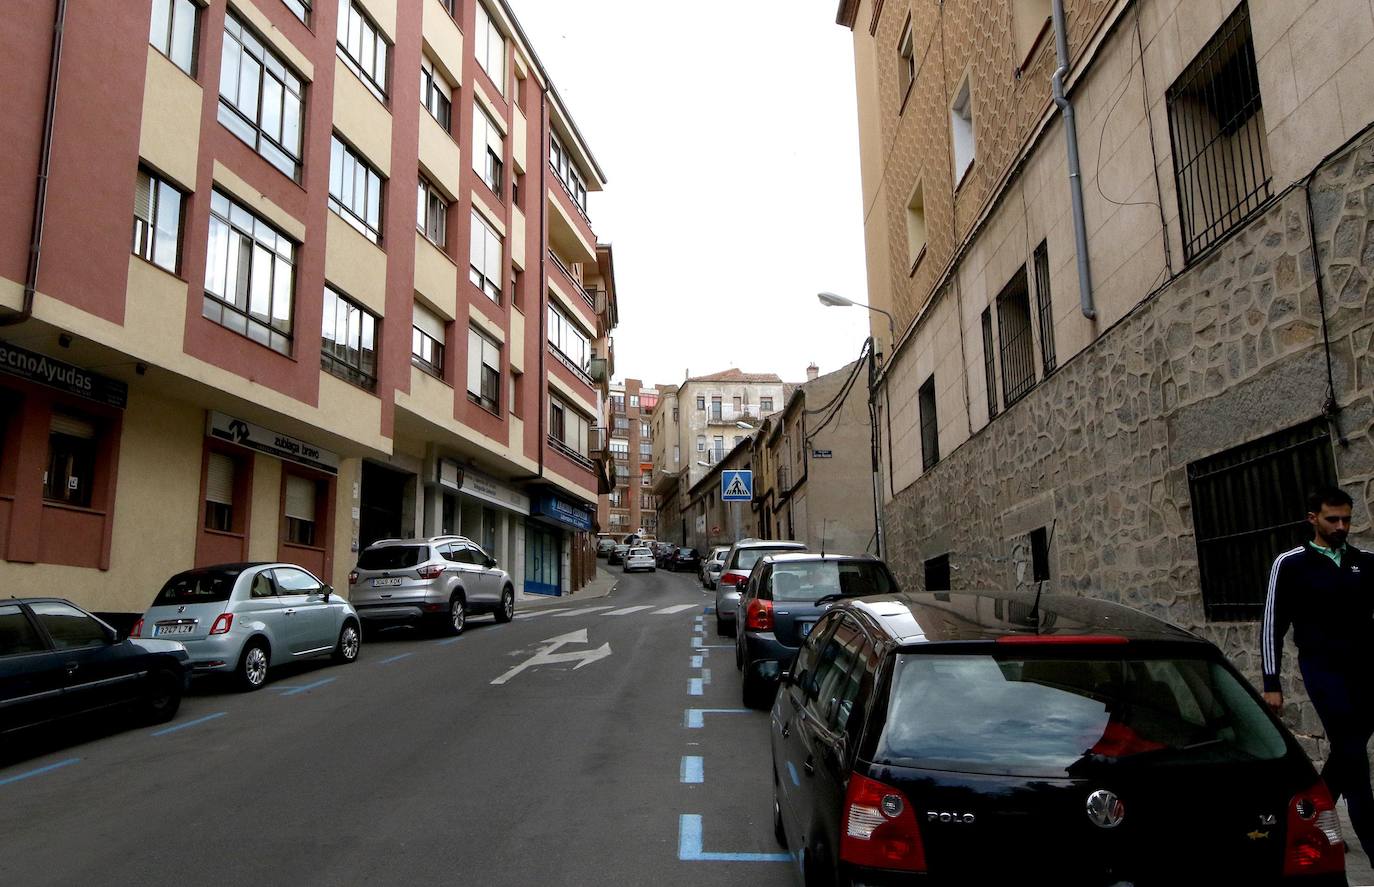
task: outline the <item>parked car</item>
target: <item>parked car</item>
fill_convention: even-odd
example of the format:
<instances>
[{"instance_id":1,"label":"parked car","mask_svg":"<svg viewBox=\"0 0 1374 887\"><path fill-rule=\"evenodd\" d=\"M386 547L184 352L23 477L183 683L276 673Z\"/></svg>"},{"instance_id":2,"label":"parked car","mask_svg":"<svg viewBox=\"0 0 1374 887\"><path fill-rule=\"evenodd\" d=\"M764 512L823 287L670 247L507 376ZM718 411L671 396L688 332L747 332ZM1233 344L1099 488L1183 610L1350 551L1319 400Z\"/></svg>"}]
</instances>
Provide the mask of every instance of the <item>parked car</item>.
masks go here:
<instances>
[{"instance_id":1,"label":"parked car","mask_svg":"<svg viewBox=\"0 0 1374 887\"><path fill-rule=\"evenodd\" d=\"M806 545L795 541L746 538L735 543L726 554L715 594L715 627L718 635L733 637L736 629L736 614L739 595L737 585L746 582L756 562L765 555L785 551L806 551Z\"/></svg>"},{"instance_id":2,"label":"parked car","mask_svg":"<svg viewBox=\"0 0 1374 887\"><path fill-rule=\"evenodd\" d=\"M373 622L393 622L432 625L447 635L461 634L469 614L491 613L500 624L512 621L515 610L515 594L511 578L480 546L463 536L447 535L427 539L383 540L372 544L359 555L356 568L349 574L350 598L363 619Z\"/></svg>"},{"instance_id":3,"label":"parked car","mask_svg":"<svg viewBox=\"0 0 1374 887\"><path fill-rule=\"evenodd\" d=\"M703 559L699 569L699 577L704 587L708 589L714 589L723 570L724 557L729 553L729 546L718 546L711 549L709 556Z\"/></svg>"},{"instance_id":4,"label":"parked car","mask_svg":"<svg viewBox=\"0 0 1374 887\"><path fill-rule=\"evenodd\" d=\"M0 735L77 715L100 711L132 708L147 722L166 722L175 716L190 675L186 648L180 643L166 640L119 639L115 629L69 601L58 598L12 598L0 602Z\"/></svg>"},{"instance_id":5,"label":"parked car","mask_svg":"<svg viewBox=\"0 0 1374 887\"><path fill-rule=\"evenodd\" d=\"M660 566L667 568L670 560L677 549L677 546L670 543L659 543L651 548L655 558L656 563Z\"/></svg>"},{"instance_id":6,"label":"parked car","mask_svg":"<svg viewBox=\"0 0 1374 887\"><path fill-rule=\"evenodd\" d=\"M623 572L627 573L640 570L656 571L656 564L650 549L643 546L639 546L630 549L624 560Z\"/></svg>"},{"instance_id":7,"label":"parked car","mask_svg":"<svg viewBox=\"0 0 1374 887\"><path fill-rule=\"evenodd\" d=\"M173 640L185 645L194 672L231 674L242 690L256 690L265 685L270 668L313 657L330 656L343 665L354 662L360 653L361 635L359 617L352 604L304 568L290 563L240 563L205 567L176 574L169 579L131 631L131 636Z\"/></svg>"},{"instance_id":8,"label":"parked car","mask_svg":"<svg viewBox=\"0 0 1374 887\"><path fill-rule=\"evenodd\" d=\"M614 549L617 544L613 538L606 536L602 536L597 538L596 549L596 556L599 558L607 558Z\"/></svg>"},{"instance_id":9,"label":"parked car","mask_svg":"<svg viewBox=\"0 0 1374 887\"><path fill-rule=\"evenodd\" d=\"M879 594L894 594L900 589L885 564L875 557L802 552L784 552L759 558L740 594L737 610L736 665L742 672L742 700L746 707L767 708L772 704L778 674L793 658L818 619L839 599Z\"/></svg>"},{"instance_id":10,"label":"parked car","mask_svg":"<svg viewBox=\"0 0 1374 887\"><path fill-rule=\"evenodd\" d=\"M1195 635L1123 606L1075 596L948 592L880 596L839 601L818 621L783 680L771 713L775 833L798 861L806 883L1054 884L1346 884L1340 822L1329 792L1292 736L1215 646ZM1208 812L1191 815L1200 798Z\"/></svg>"},{"instance_id":11,"label":"parked car","mask_svg":"<svg viewBox=\"0 0 1374 887\"><path fill-rule=\"evenodd\" d=\"M623 543L615 545L608 557L608 566L615 565L623 565L627 554L632 546Z\"/></svg>"},{"instance_id":12,"label":"parked car","mask_svg":"<svg viewBox=\"0 0 1374 887\"><path fill-rule=\"evenodd\" d=\"M675 548L666 560L665 565L672 572L688 571L695 571L700 567L701 559L700 555L694 548Z\"/></svg>"}]
</instances>

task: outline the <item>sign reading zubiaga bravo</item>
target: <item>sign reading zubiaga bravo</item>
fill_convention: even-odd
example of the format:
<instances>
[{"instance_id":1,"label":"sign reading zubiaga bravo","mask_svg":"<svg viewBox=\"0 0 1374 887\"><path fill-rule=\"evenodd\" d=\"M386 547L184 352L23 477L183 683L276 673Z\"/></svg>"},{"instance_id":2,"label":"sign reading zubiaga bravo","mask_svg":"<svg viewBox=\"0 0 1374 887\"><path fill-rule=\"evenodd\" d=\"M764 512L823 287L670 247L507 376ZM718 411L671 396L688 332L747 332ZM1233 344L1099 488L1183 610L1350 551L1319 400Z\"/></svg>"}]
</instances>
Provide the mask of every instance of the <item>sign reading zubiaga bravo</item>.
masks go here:
<instances>
[{"instance_id":1,"label":"sign reading zubiaga bravo","mask_svg":"<svg viewBox=\"0 0 1374 887\"><path fill-rule=\"evenodd\" d=\"M207 436L227 441L287 461L293 462L332 474L338 474L339 458L336 454L302 440L220 413L212 411L207 414Z\"/></svg>"},{"instance_id":2,"label":"sign reading zubiaga bravo","mask_svg":"<svg viewBox=\"0 0 1374 887\"><path fill-rule=\"evenodd\" d=\"M127 406L128 386L124 383L0 340L0 371L70 394L86 398L108 406L123 409Z\"/></svg>"}]
</instances>

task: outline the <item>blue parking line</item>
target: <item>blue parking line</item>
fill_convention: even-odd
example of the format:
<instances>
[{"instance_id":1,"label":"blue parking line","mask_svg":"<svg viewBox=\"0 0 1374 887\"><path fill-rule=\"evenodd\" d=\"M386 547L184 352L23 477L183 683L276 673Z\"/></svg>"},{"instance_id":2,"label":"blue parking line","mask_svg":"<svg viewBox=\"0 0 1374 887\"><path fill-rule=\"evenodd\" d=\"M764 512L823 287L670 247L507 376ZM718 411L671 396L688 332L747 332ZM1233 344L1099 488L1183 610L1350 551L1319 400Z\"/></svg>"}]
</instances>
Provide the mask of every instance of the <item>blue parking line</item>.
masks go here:
<instances>
[{"instance_id":1,"label":"blue parking line","mask_svg":"<svg viewBox=\"0 0 1374 887\"><path fill-rule=\"evenodd\" d=\"M682 756L680 767L680 781L685 784L700 784L704 782L704 759L700 756Z\"/></svg>"},{"instance_id":2,"label":"blue parking line","mask_svg":"<svg viewBox=\"0 0 1374 887\"><path fill-rule=\"evenodd\" d=\"M701 668L703 663L704 656L699 654L691 656L691 668Z\"/></svg>"},{"instance_id":3,"label":"blue parking line","mask_svg":"<svg viewBox=\"0 0 1374 887\"><path fill-rule=\"evenodd\" d=\"M296 686L285 688L281 695L284 696L290 696L325 685L337 679L333 677L327 677L309 684Z\"/></svg>"},{"instance_id":4,"label":"blue parking line","mask_svg":"<svg viewBox=\"0 0 1374 887\"><path fill-rule=\"evenodd\" d=\"M38 776L69 765L77 763L82 759L79 758L71 758L5 778L0 778L0 786L6 785L36 776Z\"/></svg>"},{"instance_id":5,"label":"blue parking line","mask_svg":"<svg viewBox=\"0 0 1374 887\"><path fill-rule=\"evenodd\" d=\"M703 682L701 678L693 678L689 680L689 695L696 696L701 696L703 693Z\"/></svg>"},{"instance_id":6,"label":"blue parking line","mask_svg":"<svg viewBox=\"0 0 1374 887\"><path fill-rule=\"evenodd\" d=\"M704 613L709 615L710 614L714 614L715 610L714 606L706 606L704 609Z\"/></svg>"},{"instance_id":7,"label":"blue parking line","mask_svg":"<svg viewBox=\"0 0 1374 887\"><path fill-rule=\"evenodd\" d=\"M216 719L228 713L221 711L156 731L149 735L156 737L166 735Z\"/></svg>"},{"instance_id":8,"label":"blue parking line","mask_svg":"<svg viewBox=\"0 0 1374 887\"><path fill-rule=\"evenodd\" d=\"M405 652L379 661L378 664L386 664L400 660L408 657L414 655L413 652Z\"/></svg>"},{"instance_id":9,"label":"blue parking line","mask_svg":"<svg viewBox=\"0 0 1374 887\"><path fill-rule=\"evenodd\" d=\"M704 852L702 848L702 817L698 814L681 814L679 829L679 858L683 861L767 862L786 862L792 860L788 853L736 853Z\"/></svg>"},{"instance_id":10,"label":"blue parking line","mask_svg":"<svg viewBox=\"0 0 1374 887\"><path fill-rule=\"evenodd\" d=\"M734 709L705 709L689 708L684 711L684 726L691 729L701 729L704 725L704 714L710 714L747 713L751 710L742 708Z\"/></svg>"}]
</instances>

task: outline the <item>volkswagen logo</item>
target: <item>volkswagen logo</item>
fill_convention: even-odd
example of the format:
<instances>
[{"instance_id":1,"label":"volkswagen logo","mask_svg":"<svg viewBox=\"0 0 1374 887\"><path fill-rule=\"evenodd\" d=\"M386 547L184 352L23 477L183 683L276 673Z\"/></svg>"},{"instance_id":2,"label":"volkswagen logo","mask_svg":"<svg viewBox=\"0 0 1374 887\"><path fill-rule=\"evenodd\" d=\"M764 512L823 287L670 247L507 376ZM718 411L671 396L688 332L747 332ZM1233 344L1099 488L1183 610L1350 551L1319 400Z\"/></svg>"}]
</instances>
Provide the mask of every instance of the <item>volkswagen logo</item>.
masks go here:
<instances>
[{"instance_id":1,"label":"volkswagen logo","mask_svg":"<svg viewBox=\"0 0 1374 887\"><path fill-rule=\"evenodd\" d=\"M183 606L179 606L177 612L180 614L184 614L186 610L186 608L183 604Z\"/></svg>"},{"instance_id":2,"label":"volkswagen logo","mask_svg":"<svg viewBox=\"0 0 1374 887\"><path fill-rule=\"evenodd\" d=\"M1125 811L1124 804L1113 792L1106 790L1097 790L1089 794L1086 805L1086 813L1095 825L1102 828L1113 828L1119 825L1124 818Z\"/></svg>"}]
</instances>

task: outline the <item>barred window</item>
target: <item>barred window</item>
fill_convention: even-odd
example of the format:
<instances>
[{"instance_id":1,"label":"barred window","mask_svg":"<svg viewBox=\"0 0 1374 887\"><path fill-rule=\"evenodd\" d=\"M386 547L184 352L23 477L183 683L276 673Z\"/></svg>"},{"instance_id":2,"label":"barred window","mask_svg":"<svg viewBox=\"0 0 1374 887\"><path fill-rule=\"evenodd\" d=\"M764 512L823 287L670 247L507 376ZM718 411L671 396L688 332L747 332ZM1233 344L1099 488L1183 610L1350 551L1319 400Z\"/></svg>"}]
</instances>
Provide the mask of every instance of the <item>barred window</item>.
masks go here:
<instances>
[{"instance_id":1,"label":"barred window","mask_svg":"<svg viewBox=\"0 0 1374 887\"><path fill-rule=\"evenodd\" d=\"M429 240L442 250L446 249L446 220L450 204L445 196L428 179L421 175L418 180L417 199L417 229Z\"/></svg>"},{"instance_id":2,"label":"barred window","mask_svg":"<svg viewBox=\"0 0 1374 887\"><path fill-rule=\"evenodd\" d=\"M422 56L420 100L422 105L440 125L446 131L450 131L452 98L453 88L441 72L437 71L432 61L426 56Z\"/></svg>"},{"instance_id":3,"label":"barred window","mask_svg":"<svg viewBox=\"0 0 1374 887\"><path fill-rule=\"evenodd\" d=\"M1057 368L1053 312L1050 284L1050 272L1046 241L1042 241L1034 252L1033 259L1039 326L1039 334L1044 375L1048 376Z\"/></svg>"},{"instance_id":4,"label":"barred window","mask_svg":"<svg viewBox=\"0 0 1374 887\"><path fill-rule=\"evenodd\" d=\"M918 393L919 417L922 448L922 461L923 471L928 470L938 463L940 458L938 436L938 419L936 409L936 395L934 379L932 374L920 388Z\"/></svg>"},{"instance_id":5,"label":"barred window","mask_svg":"<svg viewBox=\"0 0 1374 887\"><path fill-rule=\"evenodd\" d=\"M364 85L381 101L385 102L387 94L387 63L390 46L380 29L354 0L339 0L339 9L337 43L337 54L349 69L359 76Z\"/></svg>"},{"instance_id":6,"label":"barred window","mask_svg":"<svg viewBox=\"0 0 1374 887\"><path fill-rule=\"evenodd\" d=\"M330 373L368 391L375 391L377 368L377 317L330 286L325 285L323 301L321 366Z\"/></svg>"},{"instance_id":7,"label":"barred window","mask_svg":"<svg viewBox=\"0 0 1374 887\"><path fill-rule=\"evenodd\" d=\"M1033 340L1025 266L1022 266L997 297L998 330L1001 350L1001 363L1004 403L1008 408L1027 393L1035 385L1035 372L1033 358Z\"/></svg>"},{"instance_id":8,"label":"barred window","mask_svg":"<svg viewBox=\"0 0 1374 887\"><path fill-rule=\"evenodd\" d=\"M291 354L292 339L295 243L268 223L216 189L211 198L203 316L283 354Z\"/></svg>"},{"instance_id":9,"label":"barred window","mask_svg":"<svg viewBox=\"0 0 1374 887\"><path fill-rule=\"evenodd\" d=\"M989 420L996 417L999 411L999 402L996 384L996 361L991 308L986 308L982 313L981 319L984 360L985 382Z\"/></svg>"},{"instance_id":10,"label":"barred window","mask_svg":"<svg viewBox=\"0 0 1374 887\"><path fill-rule=\"evenodd\" d=\"M194 76L197 36L197 27L200 7L191 0L153 0L149 43L190 76Z\"/></svg>"},{"instance_id":11,"label":"barred window","mask_svg":"<svg viewBox=\"0 0 1374 887\"><path fill-rule=\"evenodd\" d=\"M499 414L500 374L500 346L475 328L470 327L468 349L468 373L467 390L469 398L491 412Z\"/></svg>"},{"instance_id":12,"label":"barred window","mask_svg":"<svg viewBox=\"0 0 1374 887\"><path fill-rule=\"evenodd\" d=\"M504 150L504 137L494 121L481 105L474 106L472 162L473 168L492 192L499 197L501 196Z\"/></svg>"},{"instance_id":13,"label":"barred window","mask_svg":"<svg viewBox=\"0 0 1374 887\"><path fill-rule=\"evenodd\" d=\"M354 228L374 243L380 243L380 213L382 185L383 181L380 173L359 154L335 135L332 139L329 190L329 206Z\"/></svg>"},{"instance_id":14,"label":"barred window","mask_svg":"<svg viewBox=\"0 0 1374 887\"><path fill-rule=\"evenodd\" d=\"M304 106L304 81L247 25L231 11L226 14L222 55L218 121L294 181L299 179Z\"/></svg>"},{"instance_id":15,"label":"barred window","mask_svg":"<svg viewBox=\"0 0 1374 887\"><path fill-rule=\"evenodd\" d=\"M182 193L175 187L144 167L140 167L137 174L134 211L134 224L132 249L134 254L175 274L179 269L179 248L182 225Z\"/></svg>"},{"instance_id":16,"label":"barred window","mask_svg":"<svg viewBox=\"0 0 1374 887\"><path fill-rule=\"evenodd\" d=\"M473 209L471 219L470 244L470 281L484 292L494 302L500 304L503 257L501 237L485 220L477 211Z\"/></svg>"}]
</instances>

